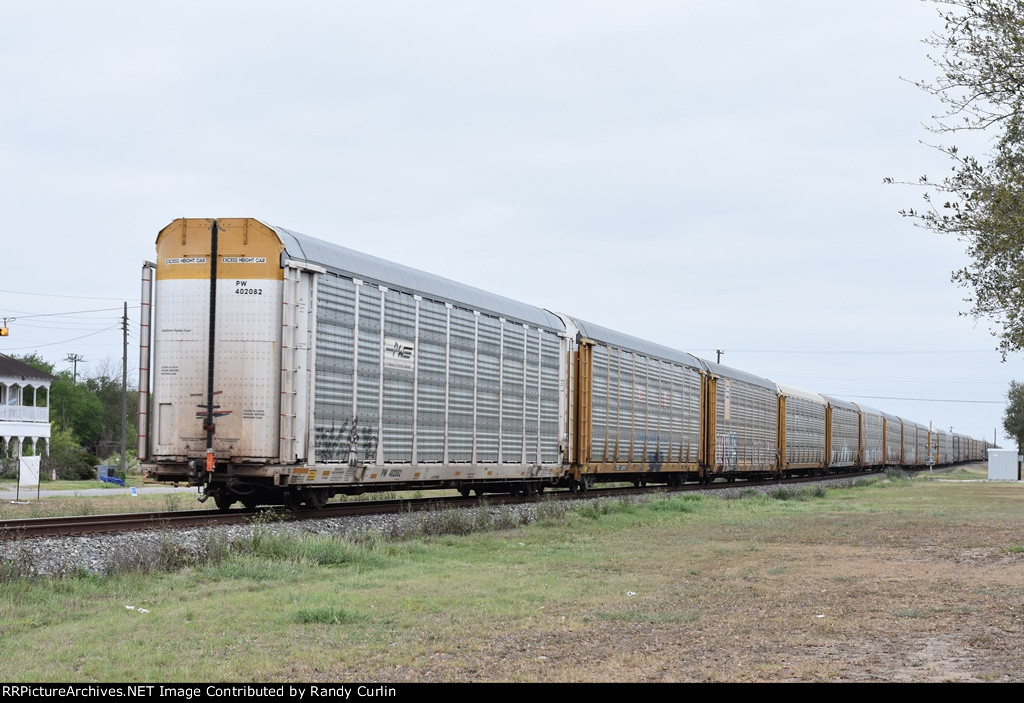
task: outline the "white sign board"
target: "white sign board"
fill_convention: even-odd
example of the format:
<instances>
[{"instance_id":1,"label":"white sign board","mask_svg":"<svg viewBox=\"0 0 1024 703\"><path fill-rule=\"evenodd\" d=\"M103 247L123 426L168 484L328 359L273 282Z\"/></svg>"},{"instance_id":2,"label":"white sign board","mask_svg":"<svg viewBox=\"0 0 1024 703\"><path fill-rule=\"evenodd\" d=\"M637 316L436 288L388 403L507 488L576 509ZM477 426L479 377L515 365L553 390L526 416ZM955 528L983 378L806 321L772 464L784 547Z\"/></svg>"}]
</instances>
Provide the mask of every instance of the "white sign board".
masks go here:
<instances>
[{"instance_id":1,"label":"white sign board","mask_svg":"<svg viewBox=\"0 0 1024 703\"><path fill-rule=\"evenodd\" d=\"M31 457L20 457L19 487L33 487L39 485L40 456L33 456Z\"/></svg>"}]
</instances>

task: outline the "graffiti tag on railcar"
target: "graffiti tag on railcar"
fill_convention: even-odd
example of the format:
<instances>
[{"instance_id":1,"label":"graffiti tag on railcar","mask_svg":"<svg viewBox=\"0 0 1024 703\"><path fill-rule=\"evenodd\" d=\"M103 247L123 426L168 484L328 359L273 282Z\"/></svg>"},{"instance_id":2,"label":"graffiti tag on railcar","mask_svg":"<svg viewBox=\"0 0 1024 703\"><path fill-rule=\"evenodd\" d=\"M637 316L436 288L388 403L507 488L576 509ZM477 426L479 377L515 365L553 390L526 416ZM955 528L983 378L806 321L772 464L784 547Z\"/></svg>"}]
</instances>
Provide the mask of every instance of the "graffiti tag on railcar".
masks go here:
<instances>
[{"instance_id":1,"label":"graffiti tag on railcar","mask_svg":"<svg viewBox=\"0 0 1024 703\"><path fill-rule=\"evenodd\" d=\"M659 450L656 450L649 455L649 469L653 472L660 472L663 464L661 454Z\"/></svg>"},{"instance_id":2,"label":"graffiti tag on railcar","mask_svg":"<svg viewBox=\"0 0 1024 703\"><path fill-rule=\"evenodd\" d=\"M723 438L723 463L725 467L732 469L736 469L738 465L738 453L737 432L729 432Z\"/></svg>"},{"instance_id":3,"label":"graffiti tag on railcar","mask_svg":"<svg viewBox=\"0 0 1024 703\"><path fill-rule=\"evenodd\" d=\"M359 426L359 418L353 420L343 421L338 426L332 421L330 427L320 426L316 427L315 432L316 452L318 459L329 462L346 462L358 454L358 448L362 449L363 455L366 460L372 459L376 451L377 437L374 427L366 425Z\"/></svg>"}]
</instances>

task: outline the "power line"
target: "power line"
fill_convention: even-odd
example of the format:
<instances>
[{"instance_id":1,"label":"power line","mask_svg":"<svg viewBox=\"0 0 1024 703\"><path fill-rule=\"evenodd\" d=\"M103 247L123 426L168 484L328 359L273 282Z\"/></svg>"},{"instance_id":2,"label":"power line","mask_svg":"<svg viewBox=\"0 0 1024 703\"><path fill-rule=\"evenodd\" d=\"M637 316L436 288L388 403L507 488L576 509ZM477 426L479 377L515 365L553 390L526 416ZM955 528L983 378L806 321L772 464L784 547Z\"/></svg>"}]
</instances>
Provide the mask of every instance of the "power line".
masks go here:
<instances>
[{"instance_id":1,"label":"power line","mask_svg":"<svg viewBox=\"0 0 1024 703\"><path fill-rule=\"evenodd\" d=\"M768 378L807 379L831 381L863 382L870 383L926 383L934 385L937 380L944 384L998 385L1005 386L1005 381L987 381L971 379L927 378L881 378L859 377L814 376L783 374L766 374Z\"/></svg>"},{"instance_id":2,"label":"power line","mask_svg":"<svg viewBox=\"0 0 1024 703\"><path fill-rule=\"evenodd\" d=\"M846 398L861 398L926 402L968 403L983 404L1001 404L1005 405L1007 401L1003 400L998 401L984 400L960 399L915 398L863 395L855 395L839 393L827 393L824 395Z\"/></svg>"},{"instance_id":3,"label":"power line","mask_svg":"<svg viewBox=\"0 0 1024 703\"><path fill-rule=\"evenodd\" d=\"M0 293L4 293L20 295L26 295L44 297L49 297L73 299L89 299L100 300L121 301L125 298L113 298L92 296L74 295L67 295L40 293L34 293L23 291L16 291L0 289Z\"/></svg>"},{"instance_id":4,"label":"power line","mask_svg":"<svg viewBox=\"0 0 1024 703\"><path fill-rule=\"evenodd\" d=\"M18 351L58 345L63 344L96 335L108 331L120 328L120 323L88 334L73 338L52 343L38 344L30 346L6 349L5 351Z\"/></svg>"},{"instance_id":5,"label":"power line","mask_svg":"<svg viewBox=\"0 0 1024 703\"><path fill-rule=\"evenodd\" d=\"M108 308L104 309L100 309L52 313L34 314L27 314L19 313L19 320L42 317L66 316L99 312L107 312L115 310L120 310L120 308Z\"/></svg>"},{"instance_id":6,"label":"power line","mask_svg":"<svg viewBox=\"0 0 1024 703\"><path fill-rule=\"evenodd\" d=\"M998 353L996 349L952 350L775 350L757 349L739 350L731 349L730 352L739 353L781 354L828 355L857 355L861 354L868 355L919 354L923 355L932 354L965 354Z\"/></svg>"}]
</instances>

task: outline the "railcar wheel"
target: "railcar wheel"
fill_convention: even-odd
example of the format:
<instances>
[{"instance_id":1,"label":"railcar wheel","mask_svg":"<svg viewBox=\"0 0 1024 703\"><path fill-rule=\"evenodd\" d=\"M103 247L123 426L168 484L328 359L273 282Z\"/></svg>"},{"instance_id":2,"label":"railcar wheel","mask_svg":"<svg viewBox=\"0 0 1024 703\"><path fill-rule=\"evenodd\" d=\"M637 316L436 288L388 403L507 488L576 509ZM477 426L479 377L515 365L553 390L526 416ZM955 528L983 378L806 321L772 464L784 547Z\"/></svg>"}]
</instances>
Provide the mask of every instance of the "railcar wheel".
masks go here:
<instances>
[{"instance_id":1,"label":"railcar wheel","mask_svg":"<svg viewBox=\"0 0 1024 703\"><path fill-rule=\"evenodd\" d=\"M215 505L219 511L228 511L235 501L229 494L219 493L214 496Z\"/></svg>"},{"instance_id":2,"label":"railcar wheel","mask_svg":"<svg viewBox=\"0 0 1024 703\"><path fill-rule=\"evenodd\" d=\"M301 506L302 502L302 498L298 492L294 490L289 490L284 495L284 505L288 510L297 511Z\"/></svg>"},{"instance_id":3,"label":"railcar wheel","mask_svg":"<svg viewBox=\"0 0 1024 703\"><path fill-rule=\"evenodd\" d=\"M471 488L468 486L459 486L458 491L462 497L467 498L471 495Z\"/></svg>"},{"instance_id":4,"label":"railcar wheel","mask_svg":"<svg viewBox=\"0 0 1024 703\"><path fill-rule=\"evenodd\" d=\"M585 492L591 490L593 486L594 481L593 476L587 475L583 475L579 481L579 485L580 491Z\"/></svg>"},{"instance_id":5,"label":"railcar wheel","mask_svg":"<svg viewBox=\"0 0 1024 703\"><path fill-rule=\"evenodd\" d=\"M259 500L252 496L242 497L241 501L244 507L248 509L252 509L256 508L259 504Z\"/></svg>"},{"instance_id":6,"label":"railcar wheel","mask_svg":"<svg viewBox=\"0 0 1024 703\"><path fill-rule=\"evenodd\" d=\"M306 492L304 503L311 508L318 510L323 508L329 500L328 489L318 488Z\"/></svg>"}]
</instances>

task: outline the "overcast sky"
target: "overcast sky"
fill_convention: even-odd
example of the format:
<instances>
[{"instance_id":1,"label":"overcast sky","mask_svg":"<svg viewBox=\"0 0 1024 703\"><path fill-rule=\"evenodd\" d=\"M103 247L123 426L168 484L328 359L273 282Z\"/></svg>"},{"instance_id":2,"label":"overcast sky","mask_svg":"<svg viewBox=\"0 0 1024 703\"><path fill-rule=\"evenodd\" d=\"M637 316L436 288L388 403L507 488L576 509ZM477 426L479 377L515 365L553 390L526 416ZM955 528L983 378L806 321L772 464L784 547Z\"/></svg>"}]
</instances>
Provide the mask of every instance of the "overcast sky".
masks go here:
<instances>
[{"instance_id":1,"label":"overcast sky","mask_svg":"<svg viewBox=\"0 0 1024 703\"><path fill-rule=\"evenodd\" d=\"M949 169L924 126L940 105L905 80L935 78L922 38L943 28L934 3L915 0L644 1L546 0L247 2L0 2L0 213L4 225L0 316L16 318L0 353L38 353L65 369L69 352L87 357L79 372L121 367L120 301L128 301L133 335L138 329L139 268L154 257L155 234L176 217L252 217L709 358L776 380L990 440L1001 425L1007 383L1024 377L1020 354L1002 364L987 322L961 316L966 292L950 283L950 272L967 264L961 243L916 228L896 211L921 202L913 187L884 185L883 178L942 177ZM137 368L137 335L130 339L129 366Z\"/></svg>"}]
</instances>

